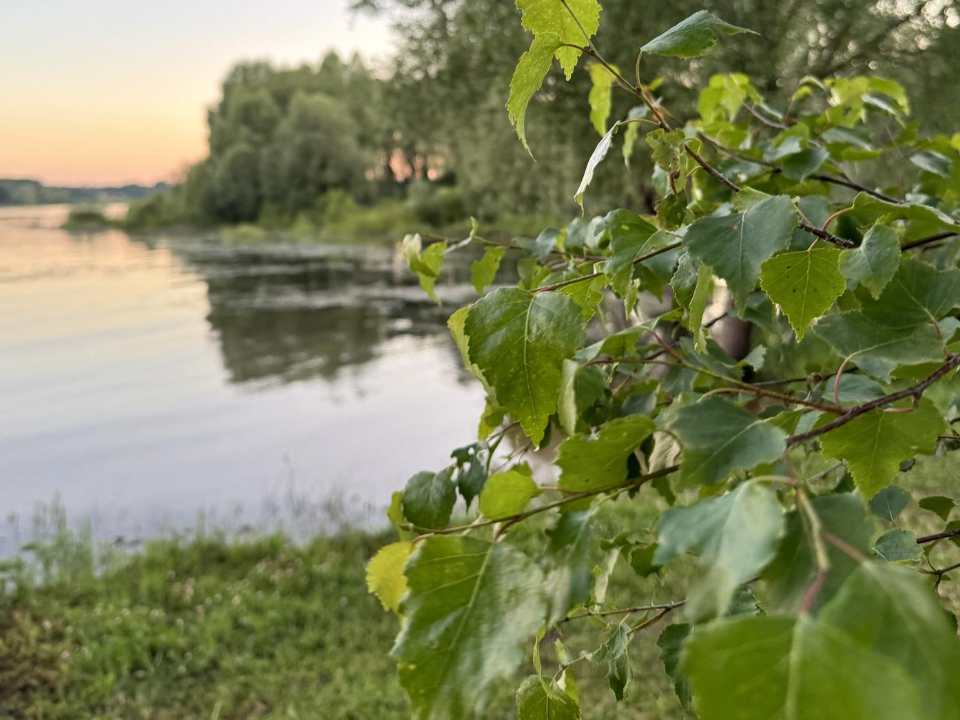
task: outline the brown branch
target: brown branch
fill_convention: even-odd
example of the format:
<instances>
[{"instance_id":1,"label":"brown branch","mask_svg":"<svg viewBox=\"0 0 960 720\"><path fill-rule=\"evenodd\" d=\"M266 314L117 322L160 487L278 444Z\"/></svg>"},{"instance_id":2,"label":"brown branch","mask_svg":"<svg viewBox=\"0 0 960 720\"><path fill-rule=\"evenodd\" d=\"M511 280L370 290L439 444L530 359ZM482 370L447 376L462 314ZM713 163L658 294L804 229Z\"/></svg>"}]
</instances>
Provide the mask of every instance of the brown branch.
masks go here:
<instances>
[{"instance_id":1,"label":"brown branch","mask_svg":"<svg viewBox=\"0 0 960 720\"><path fill-rule=\"evenodd\" d=\"M942 240L959 235L960 233L956 232L944 232L938 234L912 241L901 246L901 251L904 252L915 248L920 247Z\"/></svg>"},{"instance_id":2,"label":"brown branch","mask_svg":"<svg viewBox=\"0 0 960 720\"><path fill-rule=\"evenodd\" d=\"M428 531L416 538L415 542L425 538L437 535L455 534L502 523L512 525L538 514L579 500L601 494L613 492L619 493L639 487L652 480L671 474L679 469L679 465L673 465L650 473L629 479L623 483L572 493L558 500L513 515L497 518L487 519L463 525L437 529L432 529L413 526L407 526L411 529Z\"/></svg>"},{"instance_id":3,"label":"brown branch","mask_svg":"<svg viewBox=\"0 0 960 720\"><path fill-rule=\"evenodd\" d=\"M579 619L590 617L604 617L616 615L637 613L642 612L662 611L664 610L669 611L680 607L686 604L688 600L680 600L674 602L668 603L637 606L619 609L604 611L586 611L577 615L570 616L560 621L560 623L564 623Z\"/></svg>"},{"instance_id":4,"label":"brown branch","mask_svg":"<svg viewBox=\"0 0 960 720\"><path fill-rule=\"evenodd\" d=\"M915 385L848 409L834 420L814 429L787 438L787 445L792 446L818 437L837 428L870 411L887 406L904 399L911 398L917 403L927 389L950 372L960 366L960 354L955 354L950 356L944 364L925 379Z\"/></svg>"},{"instance_id":5,"label":"brown branch","mask_svg":"<svg viewBox=\"0 0 960 720\"><path fill-rule=\"evenodd\" d=\"M960 528L948 530L938 533L937 533L917 538L916 543L919 544L924 544L943 539L946 539L960 536Z\"/></svg>"},{"instance_id":6,"label":"brown branch","mask_svg":"<svg viewBox=\"0 0 960 720\"><path fill-rule=\"evenodd\" d=\"M533 291L535 293L553 291L572 284L602 276L604 273L600 271L566 280L550 285L538 288ZM678 241L652 251L636 258L632 263L634 265L680 247L682 242Z\"/></svg>"},{"instance_id":7,"label":"brown branch","mask_svg":"<svg viewBox=\"0 0 960 720\"><path fill-rule=\"evenodd\" d=\"M826 240L842 248L851 248L855 247L855 243L850 240L836 236L822 228L818 228L805 220L801 220L798 225L801 229L821 239Z\"/></svg>"}]
</instances>

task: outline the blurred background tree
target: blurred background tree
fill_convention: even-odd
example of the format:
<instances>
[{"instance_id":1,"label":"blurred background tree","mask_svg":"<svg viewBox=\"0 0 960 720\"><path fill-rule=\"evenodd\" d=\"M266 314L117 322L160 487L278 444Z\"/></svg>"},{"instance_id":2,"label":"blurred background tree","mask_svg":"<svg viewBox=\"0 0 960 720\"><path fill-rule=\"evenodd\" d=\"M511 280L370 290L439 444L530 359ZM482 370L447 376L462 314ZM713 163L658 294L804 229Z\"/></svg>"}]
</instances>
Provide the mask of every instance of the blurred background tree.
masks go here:
<instances>
[{"instance_id":1,"label":"blurred background tree","mask_svg":"<svg viewBox=\"0 0 960 720\"><path fill-rule=\"evenodd\" d=\"M403 40L394 57L376 72L355 58L347 63L331 52L316 67L276 68L264 62L240 63L225 78L221 102L209 112L210 154L177 188L153 202L155 214L175 222L203 223L254 221L279 226L330 205L329 192L345 193L361 203L407 195L412 183L419 183L409 202L421 221L448 220L453 208L486 221L514 213L566 216L576 211L572 196L597 137L582 109L590 80L587 72L577 71L569 84L550 76L530 112L526 130L539 162L534 162L518 142L503 107L516 59L531 42L517 21L517 11L510 0L354 0L355 11L388 16ZM735 71L748 74L760 90L783 108L803 78L875 74L896 79L912 89L913 117L924 132L946 131L960 104L960 84L954 79L960 63L960 2L953 0L680 0L669 4L610 1L605 4L599 48L637 47L698 9L710 10L731 23L756 29L761 36L721 44L702 58L686 63L646 57L641 68L645 82L661 76L664 101L682 119L695 114L696 88L707 86L711 74ZM631 169L607 162L592 185L590 204L596 209L619 205L649 212L653 196L642 152ZM613 117L624 117L633 104L627 94L614 95ZM632 78L634 57L608 58ZM883 172L883 162L861 172Z\"/></svg>"}]
</instances>

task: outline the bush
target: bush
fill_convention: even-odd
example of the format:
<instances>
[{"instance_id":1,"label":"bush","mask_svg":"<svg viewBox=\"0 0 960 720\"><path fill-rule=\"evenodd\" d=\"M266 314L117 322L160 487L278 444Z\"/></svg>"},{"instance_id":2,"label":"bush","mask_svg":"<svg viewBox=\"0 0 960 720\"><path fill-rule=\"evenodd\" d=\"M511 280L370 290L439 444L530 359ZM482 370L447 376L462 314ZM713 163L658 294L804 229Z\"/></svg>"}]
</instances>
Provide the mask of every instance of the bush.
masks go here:
<instances>
[{"instance_id":1,"label":"bush","mask_svg":"<svg viewBox=\"0 0 960 720\"><path fill-rule=\"evenodd\" d=\"M409 202L416 220L438 227L451 224L465 217L466 213L461 192L456 187L439 187L426 181L417 181L411 185L409 196Z\"/></svg>"}]
</instances>

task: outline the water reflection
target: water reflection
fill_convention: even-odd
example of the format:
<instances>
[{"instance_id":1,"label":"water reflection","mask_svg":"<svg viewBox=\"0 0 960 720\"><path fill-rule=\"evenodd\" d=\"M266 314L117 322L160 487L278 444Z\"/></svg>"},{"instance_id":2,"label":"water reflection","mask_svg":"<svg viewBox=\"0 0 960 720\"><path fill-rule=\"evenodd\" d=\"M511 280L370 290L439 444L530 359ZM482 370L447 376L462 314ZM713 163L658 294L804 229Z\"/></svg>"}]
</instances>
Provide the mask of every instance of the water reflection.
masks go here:
<instances>
[{"instance_id":1,"label":"water reflection","mask_svg":"<svg viewBox=\"0 0 960 720\"><path fill-rule=\"evenodd\" d=\"M442 309L428 302L391 247L278 244L236 245L211 237L164 236L134 241L123 233L69 234L56 228L63 215L48 209L0 209L0 511L30 517L34 504L60 496L70 515L94 515L104 535L148 533L162 525L190 525L200 509L216 509L244 523L261 523L264 509L295 493L316 503L338 493L347 505L380 504L414 471L445 466L449 450L472 440L483 401L481 389L467 378L444 325L449 311L475 295L467 283L469 260L453 267L438 289L447 302Z\"/></svg>"},{"instance_id":2,"label":"water reflection","mask_svg":"<svg viewBox=\"0 0 960 720\"><path fill-rule=\"evenodd\" d=\"M187 246L180 249L173 243L172 249L206 280L210 310L207 319L218 337L225 366L233 383L293 382L319 378L334 381L343 369L364 365L378 357L385 342L399 336L426 338L447 334L445 322L451 309L470 298L468 266L462 261L450 263L439 291L448 303L442 308L428 301L404 267L397 265L397 254L393 248L306 248L294 246L246 247Z\"/></svg>"}]
</instances>

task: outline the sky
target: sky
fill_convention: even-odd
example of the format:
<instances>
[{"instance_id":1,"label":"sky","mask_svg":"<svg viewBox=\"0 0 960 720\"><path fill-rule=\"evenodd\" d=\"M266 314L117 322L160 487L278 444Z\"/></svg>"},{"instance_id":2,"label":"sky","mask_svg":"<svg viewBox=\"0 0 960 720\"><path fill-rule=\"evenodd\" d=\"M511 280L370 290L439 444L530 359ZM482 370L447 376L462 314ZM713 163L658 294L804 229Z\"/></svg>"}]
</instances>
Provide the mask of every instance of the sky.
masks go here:
<instances>
[{"instance_id":1,"label":"sky","mask_svg":"<svg viewBox=\"0 0 960 720\"><path fill-rule=\"evenodd\" d=\"M220 82L233 63L241 59L269 59L287 64L318 61L329 48L348 55L357 51L370 60L385 57L396 44L385 21L349 13L347 0L0 0L0 177L30 177L52 185L112 185L166 181L206 153L206 109L217 100Z\"/></svg>"}]
</instances>

